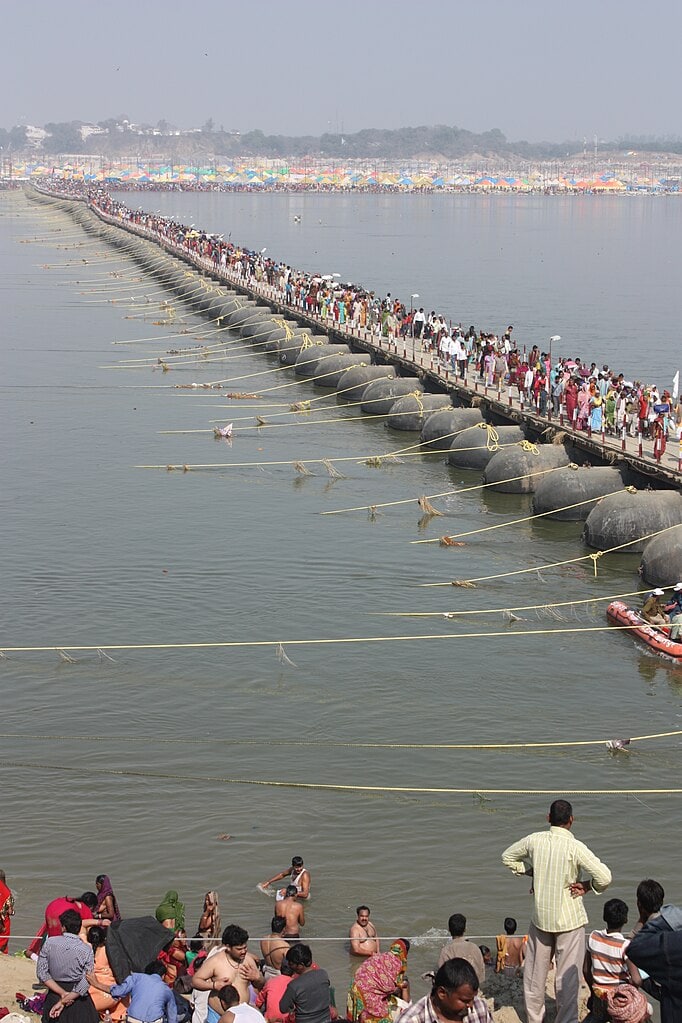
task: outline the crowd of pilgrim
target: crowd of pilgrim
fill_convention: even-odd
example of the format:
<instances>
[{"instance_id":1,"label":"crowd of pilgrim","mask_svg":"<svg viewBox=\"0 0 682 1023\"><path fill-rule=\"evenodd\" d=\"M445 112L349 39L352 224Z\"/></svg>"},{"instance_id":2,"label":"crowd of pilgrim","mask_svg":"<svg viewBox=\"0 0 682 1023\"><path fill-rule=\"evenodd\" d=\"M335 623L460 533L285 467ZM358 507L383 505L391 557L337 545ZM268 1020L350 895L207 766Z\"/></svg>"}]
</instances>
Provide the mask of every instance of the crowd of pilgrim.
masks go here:
<instances>
[{"instance_id":1,"label":"crowd of pilgrim","mask_svg":"<svg viewBox=\"0 0 682 1023\"><path fill-rule=\"evenodd\" d=\"M299 270L260 251L250 250L218 235L187 226L161 214L130 209L103 189L88 190L79 182L61 182L59 192L70 197L86 198L103 213L144 230L156 239L203 260L217 272L251 287L265 287L284 305L318 319L323 327L350 330L363 336L376 336L427 353L469 384L473 375L485 387L510 393L525 407L563 420L564 424L589 433L646 438L654 442L656 456L662 457L670 437L682 442L682 402L676 393L644 381L626 379L623 372L576 357L556 357L534 345L529 351L515 342L512 325L498 335L455 324L442 314L413 307L388 293L383 296L352 283L343 284L334 276Z\"/></svg>"}]
</instances>

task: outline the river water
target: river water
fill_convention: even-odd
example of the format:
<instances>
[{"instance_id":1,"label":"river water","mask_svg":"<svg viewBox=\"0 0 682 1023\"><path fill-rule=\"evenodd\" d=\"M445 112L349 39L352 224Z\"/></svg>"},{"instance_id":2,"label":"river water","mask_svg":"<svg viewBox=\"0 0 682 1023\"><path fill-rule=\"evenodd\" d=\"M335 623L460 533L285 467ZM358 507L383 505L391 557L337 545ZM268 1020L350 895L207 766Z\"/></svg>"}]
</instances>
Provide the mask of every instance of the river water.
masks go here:
<instances>
[{"instance_id":1,"label":"river water","mask_svg":"<svg viewBox=\"0 0 682 1023\"><path fill-rule=\"evenodd\" d=\"M643 653L624 634L584 630L605 624L605 601L552 611L518 611L523 620L509 627L501 612L459 619L384 617L377 612L487 610L606 596L637 590L636 555L603 557L597 579L582 564L542 570L542 565L582 554L579 525L540 521L479 534L452 550L410 541L480 528L529 514L529 499L477 490L433 501L446 515L424 523L414 502L384 509L374 522L363 512L324 517L321 511L407 499L478 483L477 475L446 468L437 454L370 469L363 459L416 442L327 399L308 417L275 418L289 403L325 393L277 369L272 357L235 346L228 359L162 373L148 362L122 368L121 359L151 359L186 342L161 325L157 294L117 252L81 233L67 217L13 194L0 196L3 477L0 497L3 527L2 646L38 646L281 641L292 664L278 660L273 646L122 651L74 653L70 664L53 652L14 653L3 661L2 864L19 899L14 933L32 934L47 900L92 887L96 873L110 873L125 914L151 912L169 887L179 890L192 928L209 887L220 892L223 922L241 922L254 936L266 931L273 904L255 886L300 853L313 873L306 937L341 937L365 901L382 935L442 933L451 911L465 912L474 935L493 935L507 914L528 925L528 886L503 870L499 853L511 841L542 826L550 799L568 790L635 790L635 794L575 795L576 831L614 870L612 892L634 906L634 887L651 875L678 901L677 797L640 792L680 785L679 736L640 743L630 755L611 757L602 745L514 749L409 748L409 744L552 743L658 733L681 728L682 672ZM678 245L682 206L676 199L387 196L148 195L143 204L304 266L416 300L465 323L513 331L528 346L559 332L562 350L670 385L679 351ZM267 392L261 402L237 402L173 385L236 378L234 389ZM350 969L341 942L324 942L315 951L341 989ZM504 573L533 565L538 572L484 582L475 589L422 588L421 583ZM304 478L292 466L297 459L349 457L336 481L319 464ZM170 463L260 463L181 473L135 468ZM228 784L226 778L348 786L345 790ZM404 637L404 641L295 646L296 639ZM438 944L427 940L413 952L414 974L432 964ZM212 439L212 421L236 423L233 444ZM207 324L185 313L185 328L210 341ZM255 412L286 427L255 429ZM591 898L587 907L596 926L602 900ZM494 788L521 790L518 794L477 796Z\"/></svg>"}]
</instances>

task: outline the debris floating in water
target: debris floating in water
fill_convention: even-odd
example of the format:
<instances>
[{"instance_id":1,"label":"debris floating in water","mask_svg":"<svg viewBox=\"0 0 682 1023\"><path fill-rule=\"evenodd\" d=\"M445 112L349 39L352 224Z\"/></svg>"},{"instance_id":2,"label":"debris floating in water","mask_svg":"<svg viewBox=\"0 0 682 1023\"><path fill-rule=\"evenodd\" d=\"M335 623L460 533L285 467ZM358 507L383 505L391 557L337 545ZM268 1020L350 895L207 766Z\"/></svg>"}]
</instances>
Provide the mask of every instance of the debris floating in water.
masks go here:
<instances>
[{"instance_id":1,"label":"debris floating in water","mask_svg":"<svg viewBox=\"0 0 682 1023\"><path fill-rule=\"evenodd\" d=\"M620 739L611 739L606 742L606 747L609 752L616 754L621 752L624 753L630 753L631 751L626 748L631 742L630 738L622 738Z\"/></svg>"},{"instance_id":2,"label":"debris floating in water","mask_svg":"<svg viewBox=\"0 0 682 1023\"><path fill-rule=\"evenodd\" d=\"M503 619L509 624L525 620L508 610L505 610L502 614Z\"/></svg>"},{"instance_id":3,"label":"debris floating in water","mask_svg":"<svg viewBox=\"0 0 682 1023\"><path fill-rule=\"evenodd\" d=\"M323 464L329 475L333 479L339 479L346 478L343 473L337 470L333 464L329 459L326 458L322 460Z\"/></svg>"},{"instance_id":4,"label":"debris floating in water","mask_svg":"<svg viewBox=\"0 0 682 1023\"><path fill-rule=\"evenodd\" d=\"M284 647L280 642L276 649L276 655L278 660L280 664L285 664L296 668L299 666L293 662L288 656L285 651Z\"/></svg>"},{"instance_id":5,"label":"debris floating in water","mask_svg":"<svg viewBox=\"0 0 682 1023\"><path fill-rule=\"evenodd\" d=\"M427 496L423 495L419 497L417 502L420 508L427 514L431 516L442 516L443 513L438 510L430 501Z\"/></svg>"}]
</instances>

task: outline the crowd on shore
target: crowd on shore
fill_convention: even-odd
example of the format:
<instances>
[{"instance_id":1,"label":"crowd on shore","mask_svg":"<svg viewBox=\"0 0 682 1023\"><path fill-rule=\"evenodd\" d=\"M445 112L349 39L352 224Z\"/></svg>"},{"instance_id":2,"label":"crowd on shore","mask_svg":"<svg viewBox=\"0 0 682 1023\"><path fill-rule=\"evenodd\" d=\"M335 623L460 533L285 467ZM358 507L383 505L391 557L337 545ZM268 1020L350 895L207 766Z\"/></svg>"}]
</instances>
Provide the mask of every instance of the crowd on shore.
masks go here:
<instances>
[{"instance_id":1,"label":"crowd on shore","mask_svg":"<svg viewBox=\"0 0 682 1023\"><path fill-rule=\"evenodd\" d=\"M359 962L345 1001L337 998L326 968L315 961L310 947L300 938L311 896L311 876L301 857L257 887L263 890L275 885L274 917L255 954L249 947L249 933L236 923L222 929L218 892L207 891L195 931L188 937L184 907L176 891L168 891L152 916L123 918L108 874L97 875L94 892L86 892L79 898L59 897L48 904L41 930L23 954L36 960L37 977L45 992L31 996L16 993L22 1009L41 1013L43 1023L62 1017L62 1023L256 1023L331 1023L339 1019L354 1023L492 1023L492 1012L484 997L492 971L521 978L527 1023L543 1023L548 975L553 972L558 1023L578 1023L582 979L590 986L589 1011L592 1022L644 1023L653 1013L648 997L660 1000L662 1023L679 1023L682 1011L682 909L666 903L661 883L647 878L636 887L637 921L627 934L628 906L621 898L608 898L603 907L603 926L586 935L587 914L582 900L591 892L601 894L613 883L610 868L573 835L573 809L568 801L559 798L550 805L547 828L530 834L503 850L502 863L516 875L531 879L533 907L528 935L518 935L516 920L505 918L504 932L497 936L494 965L491 950L466 939L466 916L454 912L448 922L451 940L443 946L430 974L431 993L413 1002L407 973L410 942L407 938L392 939L383 949L367 905L359 905L348 933L348 952ZM0 871L0 951L6 953L14 904L4 876Z\"/></svg>"},{"instance_id":2,"label":"crowd on shore","mask_svg":"<svg viewBox=\"0 0 682 1023\"><path fill-rule=\"evenodd\" d=\"M662 458L670 437L682 442L682 405L677 388L660 390L655 383L626 379L624 373L605 364L589 363L580 357L557 357L535 345L528 350L514 339L512 325L498 334L454 323L443 314L411 306L388 292L384 297L353 283L342 284L334 276L299 270L270 256L241 246L224 237L181 224L168 216L130 209L103 189L87 190L80 182L59 183L61 195L88 199L100 212L141 229L158 239L210 264L216 273L233 278L246 286L267 286L273 297L284 305L317 319L324 328L342 329L346 327L360 335L410 342L448 367L464 382L474 374L484 387L507 391L517 397L522 407L562 419L567 426L589 433L646 438L654 442L656 458Z\"/></svg>"}]
</instances>

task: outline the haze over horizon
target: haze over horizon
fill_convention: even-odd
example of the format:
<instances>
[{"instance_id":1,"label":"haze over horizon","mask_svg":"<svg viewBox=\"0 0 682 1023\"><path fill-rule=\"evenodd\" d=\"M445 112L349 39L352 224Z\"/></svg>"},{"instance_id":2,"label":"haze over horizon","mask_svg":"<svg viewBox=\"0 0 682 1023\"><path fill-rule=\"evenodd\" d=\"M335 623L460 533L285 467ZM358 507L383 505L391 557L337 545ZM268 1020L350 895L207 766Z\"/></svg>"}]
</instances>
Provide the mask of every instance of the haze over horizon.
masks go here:
<instances>
[{"instance_id":1,"label":"haze over horizon","mask_svg":"<svg viewBox=\"0 0 682 1023\"><path fill-rule=\"evenodd\" d=\"M679 137L682 131L678 99L678 41L682 27L682 5L671 0L655 0L644 9L638 0L575 1L561 7L534 0L491 0L479 6L459 0L435 0L420 6L409 0L350 0L322 7L308 0L263 0L255 7L209 0L186 11L155 0L122 0L113 8L96 8L82 0L58 7L44 0L36 0L28 12L21 4L5 8L0 60L0 126L75 120L98 121L124 114L134 121L155 124L162 119L183 128L199 127L211 117L216 127L245 132L258 128L269 134L300 135L437 124L455 125L478 133L497 128L511 141L614 140L622 136Z\"/></svg>"}]
</instances>

